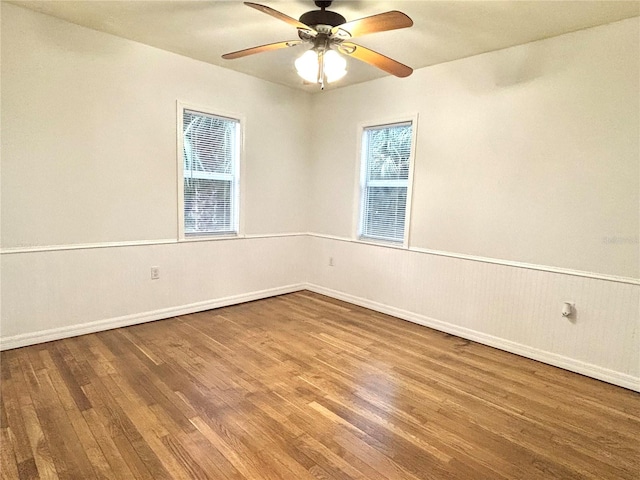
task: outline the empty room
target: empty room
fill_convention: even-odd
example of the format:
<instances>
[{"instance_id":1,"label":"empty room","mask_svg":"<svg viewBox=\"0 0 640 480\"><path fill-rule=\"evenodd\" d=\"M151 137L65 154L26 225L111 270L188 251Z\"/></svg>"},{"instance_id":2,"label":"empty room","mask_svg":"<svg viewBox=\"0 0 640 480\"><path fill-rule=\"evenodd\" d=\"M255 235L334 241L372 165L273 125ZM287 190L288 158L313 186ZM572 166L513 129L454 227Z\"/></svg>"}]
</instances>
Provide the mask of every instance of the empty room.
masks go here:
<instances>
[{"instance_id":1,"label":"empty room","mask_svg":"<svg viewBox=\"0 0 640 480\"><path fill-rule=\"evenodd\" d=\"M0 263L0 469L2 479L292 479L433 480L446 479L640 479L640 2L634 1L187 1L1 1Z\"/></svg>"}]
</instances>

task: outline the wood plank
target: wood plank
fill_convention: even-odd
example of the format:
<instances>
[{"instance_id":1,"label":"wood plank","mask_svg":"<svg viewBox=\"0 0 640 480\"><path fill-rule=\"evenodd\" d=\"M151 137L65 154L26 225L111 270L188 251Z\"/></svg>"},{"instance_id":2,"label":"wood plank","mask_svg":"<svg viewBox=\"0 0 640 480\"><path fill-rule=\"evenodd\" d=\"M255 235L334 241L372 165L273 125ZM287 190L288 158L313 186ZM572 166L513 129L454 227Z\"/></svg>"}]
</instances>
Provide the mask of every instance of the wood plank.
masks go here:
<instances>
[{"instance_id":1,"label":"wood plank","mask_svg":"<svg viewBox=\"0 0 640 480\"><path fill-rule=\"evenodd\" d=\"M14 446L15 439L12 434L10 428L2 428L0 431L0 444L3 446L0 449L0 471L2 480L14 480L19 478L18 467L18 463L15 455Z\"/></svg>"},{"instance_id":2,"label":"wood plank","mask_svg":"<svg viewBox=\"0 0 640 480\"><path fill-rule=\"evenodd\" d=\"M47 443L38 417L30 395L29 398L24 398L21 407L24 422L34 457L36 467L37 475L42 480L59 478L55 466L48 443ZM35 374L30 363L27 356L20 358L21 372L20 382L25 392L30 392L29 384L29 378L35 378Z\"/></svg>"},{"instance_id":3,"label":"wood plank","mask_svg":"<svg viewBox=\"0 0 640 480\"><path fill-rule=\"evenodd\" d=\"M35 463L33 456L33 452L27 431L26 425L23 414L22 405L31 401L27 392L22 386L20 382L22 371L19 363L20 359L19 353L15 352L8 352L2 362L8 370L9 374L2 382L2 399L6 413L6 425L7 437L11 439L11 444L16 464L15 466L19 473L20 478L29 477L29 467Z\"/></svg>"}]
</instances>

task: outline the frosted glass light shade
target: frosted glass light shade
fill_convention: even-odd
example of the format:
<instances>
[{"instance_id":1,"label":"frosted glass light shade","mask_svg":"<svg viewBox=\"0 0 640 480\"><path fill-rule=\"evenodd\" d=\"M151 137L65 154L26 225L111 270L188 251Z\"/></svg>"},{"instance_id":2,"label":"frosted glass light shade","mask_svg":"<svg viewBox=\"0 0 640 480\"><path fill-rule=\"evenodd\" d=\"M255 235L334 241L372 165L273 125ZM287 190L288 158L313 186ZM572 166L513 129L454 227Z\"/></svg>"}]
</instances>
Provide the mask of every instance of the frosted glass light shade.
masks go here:
<instances>
[{"instance_id":1,"label":"frosted glass light shade","mask_svg":"<svg viewBox=\"0 0 640 480\"><path fill-rule=\"evenodd\" d=\"M324 71L328 82L330 83L340 79L346 74L346 60L337 52L333 50L328 50L324 55Z\"/></svg>"},{"instance_id":2,"label":"frosted glass light shade","mask_svg":"<svg viewBox=\"0 0 640 480\"><path fill-rule=\"evenodd\" d=\"M295 61L295 65L298 75L307 81L313 83L319 83L319 66L318 55L315 50L308 50L300 57ZM334 50L328 50L323 54L324 62L324 72L327 82L331 83L343 77L346 73L346 60Z\"/></svg>"},{"instance_id":3,"label":"frosted glass light shade","mask_svg":"<svg viewBox=\"0 0 640 480\"><path fill-rule=\"evenodd\" d=\"M298 75L308 82L314 83L318 83L318 66L319 66L317 53L313 50L308 50L300 57L295 61L295 65Z\"/></svg>"}]
</instances>

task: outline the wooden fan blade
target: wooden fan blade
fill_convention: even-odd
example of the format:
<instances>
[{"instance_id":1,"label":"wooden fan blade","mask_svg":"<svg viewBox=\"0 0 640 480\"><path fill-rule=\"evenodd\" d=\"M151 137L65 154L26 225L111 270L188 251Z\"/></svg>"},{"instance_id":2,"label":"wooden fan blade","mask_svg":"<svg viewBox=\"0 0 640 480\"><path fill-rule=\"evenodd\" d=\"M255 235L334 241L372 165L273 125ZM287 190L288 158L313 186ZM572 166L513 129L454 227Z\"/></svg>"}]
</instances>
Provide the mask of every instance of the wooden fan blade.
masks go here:
<instances>
[{"instance_id":1,"label":"wooden fan blade","mask_svg":"<svg viewBox=\"0 0 640 480\"><path fill-rule=\"evenodd\" d=\"M250 55L285 48L294 46L303 42L299 40L293 40L291 41L280 42L258 46L234 52L229 53L222 55L222 59L234 59L244 57Z\"/></svg>"},{"instance_id":2,"label":"wooden fan blade","mask_svg":"<svg viewBox=\"0 0 640 480\"><path fill-rule=\"evenodd\" d=\"M352 21L337 26L332 29L332 34L336 34L341 30L346 32L353 37L379 32L410 27L413 25L413 21L404 13L397 11L391 11L379 14Z\"/></svg>"},{"instance_id":3,"label":"wooden fan blade","mask_svg":"<svg viewBox=\"0 0 640 480\"><path fill-rule=\"evenodd\" d=\"M267 6L250 2L244 2L244 4L276 18L289 24L297 28L310 31L315 33L315 30L307 25L289 16Z\"/></svg>"},{"instance_id":4,"label":"wooden fan blade","mask_svg":"<svg viewBox=\"0 0 640 480\"><path fill-rule=\"evenodd\" d=\"M412 74L413 69L399 62L367 48L350 42L343 42L340 47L340 51L345 54L383 70L398 77L406 77Z\"/></svg>"}]
</instances>

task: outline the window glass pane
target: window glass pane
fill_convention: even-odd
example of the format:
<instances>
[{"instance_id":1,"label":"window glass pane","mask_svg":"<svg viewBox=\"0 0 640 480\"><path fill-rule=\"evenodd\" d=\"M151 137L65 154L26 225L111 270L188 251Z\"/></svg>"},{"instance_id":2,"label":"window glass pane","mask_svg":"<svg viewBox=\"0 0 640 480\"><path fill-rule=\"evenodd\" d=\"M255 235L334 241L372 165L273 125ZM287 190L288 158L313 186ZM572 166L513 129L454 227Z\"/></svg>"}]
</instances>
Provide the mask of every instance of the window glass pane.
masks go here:
<instances>
[{"instance_id":1,"label":"window glass pane","mask_svg":"<svg viewBox=\"0 0 640 480\"><path fill-rule=\"evenodd\" d=\"M201 179L191 178L193 179L185 179L184 190L184 209L185 233L233 232L234 228L232 218L232 207L230 203L232 184L228 181Z\"/></svg>"},{"instance_id":2,"label":"window glass pane","mask_svg":"<svg viewBox=\"0 0 640 480\"><path fill-rule=\"evenodd\" d=\"M406 187L370 187L365 190L365 216L363 220L363 235L373 238L391 241L403 240L407 189Z\"/></svg>"},{"instance_id":3,"label":"window glass pane","mask_svg":"<svg viewBox=\"0 0 640 480\"><path fill-rule=\"evenodd\" d=\"M360 237L396 242L404 241L406 205L411 156L412 136L412 123L405 123L366 128L363 135L363 175Z\"/></svg>"},{"instance_id":4,"label":"window glass pane","mask_svg":"<svg viewBox=\"0 0 640 480\"><path fill-rule=\"evenodd\" d=\"M236 196L237 190L237 166L239 151L239 121L184 109L183 114L183 160L184 192L184 234L233 233L237 230Z\"/></svg>"},{"instance_id":5,"label":"window glass pane","mask_svg":"<svg viewBox=\"0 0 640 480\"><path fill-rule=\"evenodd\" d=\"M233 120L207 115L197 112L185 110L183 118L184 137L183 142L185 172L194 171L229 174L233 173L233 163L235 155L236 138L238 122Z\"/></svg>"},{"instance_id":6,"label":"window glass pane","mask_svg":"<svg viewBox=\"0 0 640 480\"><path fill-rule=\"evenodd\" d=\"M400 179L408 180L411 149L412 132L411 123L406 125L392 126L381 128L366 129L367 163L367 179L371 180Z\"/></svg>"}]
</instances>

